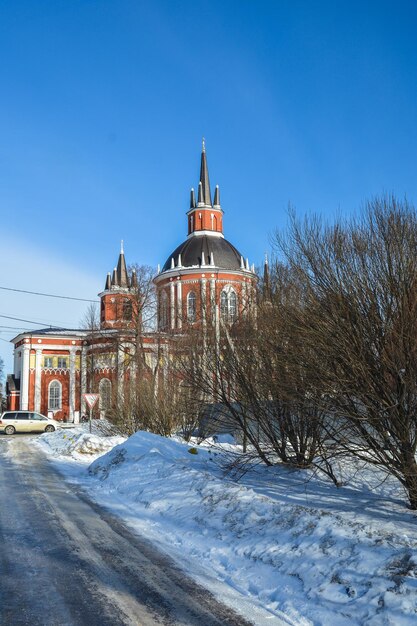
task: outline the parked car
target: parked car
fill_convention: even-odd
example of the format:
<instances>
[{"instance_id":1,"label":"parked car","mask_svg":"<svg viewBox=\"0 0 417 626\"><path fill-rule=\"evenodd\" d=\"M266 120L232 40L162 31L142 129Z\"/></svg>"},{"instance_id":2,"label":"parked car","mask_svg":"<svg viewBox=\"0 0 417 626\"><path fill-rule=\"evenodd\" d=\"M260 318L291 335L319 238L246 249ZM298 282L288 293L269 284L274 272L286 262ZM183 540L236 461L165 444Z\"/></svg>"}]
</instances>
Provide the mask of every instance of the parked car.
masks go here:
<instances>
[{"instance_id":1,"label":"parked car","mask_svg":"<svg viewBox=\"0 0 417 626\"><path fill-rule=\"evenodd\" d=\"M18 432L52 432L60 427L60 423L39 413L27 411L5 411L0 418L0 432L3 432L8 435L12 435Z\"/></svg>"}]
</instances>

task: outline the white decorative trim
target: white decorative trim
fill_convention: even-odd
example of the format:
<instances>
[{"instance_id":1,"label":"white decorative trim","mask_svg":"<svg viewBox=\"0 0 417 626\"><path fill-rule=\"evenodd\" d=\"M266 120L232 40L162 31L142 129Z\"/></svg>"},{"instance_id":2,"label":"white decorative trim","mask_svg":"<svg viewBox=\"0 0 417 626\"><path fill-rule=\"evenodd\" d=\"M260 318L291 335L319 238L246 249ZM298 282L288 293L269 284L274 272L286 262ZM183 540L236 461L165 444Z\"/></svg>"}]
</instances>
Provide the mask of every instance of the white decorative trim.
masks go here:
<instances>
[{"instance_id":1,"label":"white decorative trim","mask_svg":"<svg viewBox=\"0 0 417 626\"><path fill-rule=\"evenodd\" d=\"M223 214L224 212L220 205L212 205L214 206L209 205L205 205L202 203L198 203L197 207L193 207L187 212L187 216L188 216L199 209L204 209L212 211L215 211L220 213Z\"/></svg>"},{"instance_id":2,"label":"white decorative trim","mask_svg":"<svg viewBox=\"0 0 417 626\"><path fill-rule=\"evenodd\" d=\"M34 408L35 412L40 412L41 406L41 375L42 369L41 365L42 353L42 349L36 349L35 358L35 387Z\"/></svg>"},{"instance_id":3,"label":"white decorative trim","mask_svg":"<svg viewBox=\"0 0 417 626\"><path fill-rule=\"evenodd\" d=\"M187 239L191 239L189 238L196 236L201 236L205 235L210 236L222 238L224 238L224 234L218 231L206 230L195 230L187 236Z\"/></svg>"},{"instance_id":4,"label":"white decorative trim","mask_svg":"<svg viewBox=\"0 0 417 626\"><path fill-rule=\"evenodd\" d=\"M166 270L153 278L153 282L157 285L161 280L166 279L171 276L181 276L198 273L202 270L213 272L213 271L219 274L226 274L236 276L245 277L249 275L251 279L256 280L258 279L257 275L250 271L238 269L238 270L227 269L208 265L204 266L198 265L193 266L189 266L181 268L177 268Z\"/></svg>"},{"instance_id":5,"label":"white decorative trim","mask_svg":"<svg viewBox=\"0 0 417 626\"><path fill-rule=\"evenodd\" d=\"M48 411L51 411L56 412L62 410L62 384L59 380L55 379L54 379L49 382L48 387L48 392L47 390L48 395L47 400ZM53 383L58 383L58 384L60 388L60 404L58 408L53 409L49 406L50 404L50 388Z\"/></svg>"}]
</instances>

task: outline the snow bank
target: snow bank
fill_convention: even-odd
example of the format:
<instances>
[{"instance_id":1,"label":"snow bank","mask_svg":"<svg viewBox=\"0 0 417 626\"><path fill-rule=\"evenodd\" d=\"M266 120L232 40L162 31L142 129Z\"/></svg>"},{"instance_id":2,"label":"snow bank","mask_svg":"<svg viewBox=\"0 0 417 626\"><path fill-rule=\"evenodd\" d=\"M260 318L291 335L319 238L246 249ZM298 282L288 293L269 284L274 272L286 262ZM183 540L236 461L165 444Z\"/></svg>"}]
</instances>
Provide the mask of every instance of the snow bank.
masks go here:
<instances>
[{"instance_id":1,"label":"snow bank","mask_svg":"<svg viewBox=\"0 0 417 626\"><path fill-rule=\"evenodd\" d=\"M95 479L93 488L100 501L110 506L116 503L119 514L122 501L126 507L124 517L136 528L182 560L187 569L195 562L208 568L218 578L265 607L273 615L286 614L289 623L307 625L351 626L356 624L371 626L407 626L417 622L417 548L416 517L392 505L391 518L378 514L376 501L359 494L358 506L349 507L346 503L358 497L357 492L325 484L324 488L332 500L323 507L323 482L312 477L308 487L308 506L290 502L287 493L291 488L291 474L284 468L272 468L274 486L277 481L283 484L282 492L269 487L271 475L268 467L258 472L256 480L248 474L239 485L225 479L214 461L214 451L209 447L198 447L198 454L190 454L188 445L140 431L92 463L88 471Z\"/></svg>"},{"instance_id":2,"label":"snow bank","mask_svg":"<svg viewBox=\"0 0 417 626\"><path fill-rule=\"evenodd\" d=\"M96 434L90 434L81 427L68 430L60 429L52 433L46 433L40 436L35 442L46 450L45 451L54 456L59 456L70 457L76 460L91 463L92 459L101 456L125 440L125 438L118 436L113 436L107 437Z\"/></svg>"}]
</instances>

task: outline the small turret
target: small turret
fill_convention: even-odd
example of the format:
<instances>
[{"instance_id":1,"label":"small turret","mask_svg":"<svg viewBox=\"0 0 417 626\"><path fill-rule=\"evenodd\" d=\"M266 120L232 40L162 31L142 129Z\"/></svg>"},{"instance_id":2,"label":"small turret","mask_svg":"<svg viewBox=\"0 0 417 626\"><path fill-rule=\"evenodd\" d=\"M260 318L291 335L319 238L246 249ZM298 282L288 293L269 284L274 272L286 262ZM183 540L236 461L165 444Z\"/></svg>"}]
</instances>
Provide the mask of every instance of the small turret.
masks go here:
<instances>
[{"instance_id":1,"label":"small turret","mask_svg":"<svg viewBox=\"0 0 417 626\"><path fill-rule=\"evenodd\" d=\"M216 207L220 207L220 196L219 185L216 185L215 190L213 206Z\"/></svg>"},{"instance_id":2,"label":"small turret","mask_svg":"<svg viewBox=\"0 0 417 626\"><path fill-rule=\"evenodd\" d=\"M270 275L269 269L268 258L267 254L265 254L264 268L263 279L263 300L266 302L270 302L271 298Z\"/></svg>"},{"instance_id":3,"label":"small turret","mask_svg":"<svg viewBox=\"0 0 417 626\"><path fill-rule=\"evenodd\" d=\"M137 274L135 269L133 268L132 270L130 284L132 289L135 290L137 289L138 285Z\"/></svg>"},{"instance_id":4,"label":"small turret","mask_svg":"<svg viewBox=\"0 0 417 626\"><path fill-rule=\"evenodd\" d=\"M195 193L194 188L191 188L190 195L190 209L196 208L196 204Z\"/></svg>"}]
</instances>

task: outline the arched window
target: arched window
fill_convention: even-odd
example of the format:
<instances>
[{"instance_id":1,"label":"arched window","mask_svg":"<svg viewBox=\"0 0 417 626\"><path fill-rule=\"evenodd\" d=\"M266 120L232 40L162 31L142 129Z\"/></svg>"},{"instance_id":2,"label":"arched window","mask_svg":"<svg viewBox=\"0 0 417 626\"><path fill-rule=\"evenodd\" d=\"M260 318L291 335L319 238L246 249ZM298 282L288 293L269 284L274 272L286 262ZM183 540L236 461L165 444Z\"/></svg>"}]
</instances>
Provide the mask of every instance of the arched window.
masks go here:
<instances>
[{"instance_id":1,"label":"arched window","mask_svg":"<svg viewBox=\"0 0 417 626\"><path fill-rule=\"evenodd\" d=\"M196 321L196 296L195 292L192 291L188 293L187 300L187 315L188 321L192 323Z\"/></svg>"},{"instance_id":2,"label":"arched window","mask_svg":"<svg viewBox=\"0 0 417 626\"><path fill-rule=\"evenodd\" d=\"M168 325L168 298L166 292L162 291L160 295L159 302L159 330L166 330Z\"/></svg>"},{"instance_id":3,"label":"arched window","mask_svg":"<svg viewBox=\"0 0 417 626\"><path fill-rule=\"evenodd\" d=\"M123 319L129 322L132 318L132 303L129 299L125 299L123 303Z\"/></svg>"},{"instance_id":4,"label":"arched window","mask_svg":"<svg viewBox=\"0 0 417 626\"><path fill-rule=\"evenodd\" d=\"M111 405L111 389L112 385L110 380L106 378L100 379L99 388L99 406L100 410L105 412L110 409Z\"/></svg>"},{"instance_id":5,"label":"arched window","mask_svg":"<svg viewBox=\"0 0 417 626\"><path fill-rule=\"evenodd\" d=\"M224 289L221 293L221 300L220 304L221 308L221 316L223 320L227 321L228 317L228 295Z\"/></svg>"},{"instance_id":6,"label":"arched window","mask_svg":"<svg viewBox=\"0 0 417 626\"><path fill-rule=\"evenodd\" d=\"M54 379L49 385L48 396L48 409L53 411L60 410L62 406L62 386L60 382Z\"/></svg>"},{"instance_id":7,"label":"arched window","mask_svg":"<svg viewBox=\"0 0 417 626\"><path fill-rule=\"evenodd\" d=\"M235 321L237 317L237 297L235 292L231 291L229 294L229 320L231 321Z\"/></svg>"},{"instance_id":8,"label":"arched window","mask_svg":"<svg viewBox=\"0 0 417 626\"><path fill-rule=\"evenodd\" d=\"M236 293L230 285L227 285L221 292L220 300L220 304L221 316L224 321L230 323L234 322L237 318L238 310L237 301L237 297Z\"/></svg>"}]
</instances>

